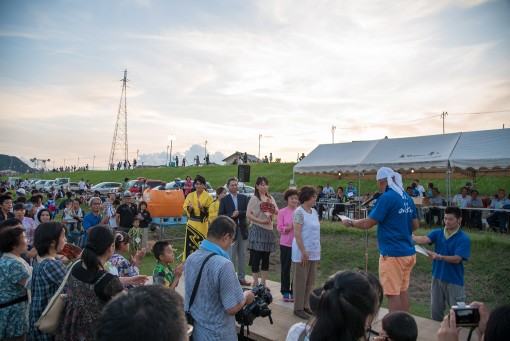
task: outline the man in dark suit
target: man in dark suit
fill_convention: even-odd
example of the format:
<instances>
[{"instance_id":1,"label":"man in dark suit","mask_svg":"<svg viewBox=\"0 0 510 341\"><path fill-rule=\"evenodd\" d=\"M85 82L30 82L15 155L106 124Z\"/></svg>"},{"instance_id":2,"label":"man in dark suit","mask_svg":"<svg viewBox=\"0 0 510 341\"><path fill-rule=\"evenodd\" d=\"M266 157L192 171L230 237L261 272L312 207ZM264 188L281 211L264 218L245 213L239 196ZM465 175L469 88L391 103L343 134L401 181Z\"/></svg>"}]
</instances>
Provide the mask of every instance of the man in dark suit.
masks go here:
<instances>
[{"instance_id":1,"label":"man in dark suit","mask_svg":"<svg viewBox=\"0 0 510 341\"><path fill-rule=\"evenodd\" d=\"M236 263L235 259L237 256L238 276L240 284L244 286L248 286L251 284L245 280L245 251L246 241L248 237L248 231L246 218L246 214L248 202L248 197L238 193L238 178L232 177L227 180L227 187L229 194L222 198L220 202L218 214L227 216L233 219L236 223L235 243L228 251L229 255L235 267Z\"/></svg>"}]
</instances>

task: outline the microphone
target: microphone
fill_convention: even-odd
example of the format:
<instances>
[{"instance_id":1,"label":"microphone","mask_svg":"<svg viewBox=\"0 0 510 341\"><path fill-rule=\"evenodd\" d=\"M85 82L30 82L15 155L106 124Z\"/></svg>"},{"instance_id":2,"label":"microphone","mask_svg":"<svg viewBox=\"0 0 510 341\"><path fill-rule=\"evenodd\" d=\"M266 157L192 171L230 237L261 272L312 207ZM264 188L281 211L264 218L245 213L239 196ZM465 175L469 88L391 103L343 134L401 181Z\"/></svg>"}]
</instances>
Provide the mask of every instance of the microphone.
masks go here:
<instances>
[{"instance_id":1,"label":"microphone","mask_svg":"<svg viewBox=\"0 0 510 341\"><path fill-rule=\"evenodd\" d=\"M362 203L362 206L368 206L368 204L377 199L381 196L381 193L377 192L375 192L372 197L368 200Z\"/></svg>"}]
</instances>

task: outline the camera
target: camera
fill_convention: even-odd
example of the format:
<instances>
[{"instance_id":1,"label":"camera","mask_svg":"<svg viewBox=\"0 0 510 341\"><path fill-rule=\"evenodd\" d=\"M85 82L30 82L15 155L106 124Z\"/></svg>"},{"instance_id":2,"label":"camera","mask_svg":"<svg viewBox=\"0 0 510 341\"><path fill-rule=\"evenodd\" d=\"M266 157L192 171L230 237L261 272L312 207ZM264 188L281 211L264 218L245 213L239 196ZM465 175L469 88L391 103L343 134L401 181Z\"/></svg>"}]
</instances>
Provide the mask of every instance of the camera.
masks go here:
<instances>
[{"instance_id":1,"label":"camera","mask_svg":"<svg viewBox=\"0 0 510 341\"><path fill-rule=\"evenodd\" d=\"M244 306L240 311L236 313L235 317L237 322L242 326L247 326L252 325L255 318L260 317L268 317L271 324L274 324L271 315L271 310L268 306L272 303L272 296L270 292L266 289L264 285L258 285L251 289L252 293L255 295L253 302Z\"/></svg>"},{"instance_id":2,"label":"camera","mask_svg":"<svg viewBox=\"0 0 510 341\"><path fill-rule=\"evenodd\" d=\"M454 311L456 320L456 326L478 326L480 320L479 307L474 307L467 305L459 305L457 306L451 306Z\"/></svg>"}]
</instances>

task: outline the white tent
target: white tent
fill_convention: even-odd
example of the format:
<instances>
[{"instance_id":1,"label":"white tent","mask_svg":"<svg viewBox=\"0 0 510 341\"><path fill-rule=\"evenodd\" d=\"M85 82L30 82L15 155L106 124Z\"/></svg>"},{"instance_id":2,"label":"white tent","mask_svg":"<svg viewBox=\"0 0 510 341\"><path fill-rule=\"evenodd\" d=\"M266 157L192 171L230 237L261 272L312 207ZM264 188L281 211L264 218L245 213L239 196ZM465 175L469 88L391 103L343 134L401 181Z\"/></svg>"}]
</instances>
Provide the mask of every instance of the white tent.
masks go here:
<instances>
[{"instance_id":1,"label":"white tent","mask_svg":"<svg viewBox=\"0 0 510 341\"><path fill-rule=\"evenodd\" d=\"M294 173L336 173L340 172L351 173L359 171L359 165L366 156L378 142L378 140L372 141L364 141L348 143L330 144L322 144L318 146L301 161L294 166Z\"/></svg>"},{"instance_id":2,"label":"white tent","mask_svg":"<svg viewBox=\"0 0 510 341\"><path fill-rule=\"evenodd\" d=\"M449 158L461 134L459 133L449 134L390 139L384 139L380 140L358 166L363 171L375 171L383 166L389 167L395 170L426 169L437 168L444 172L448 165Z\"/></svg>"},{"instance_id":3,"label":"white tent","mask_svg":"<svg viewBox=\"0 0 510 341\"><path fill-rule=\"evenodd\" d=\"M450 163L452 168L479 170L493 170L510 168L510 129L493 130L469 132L463 132L450 158Z\"/></svg>"}]
</instances>

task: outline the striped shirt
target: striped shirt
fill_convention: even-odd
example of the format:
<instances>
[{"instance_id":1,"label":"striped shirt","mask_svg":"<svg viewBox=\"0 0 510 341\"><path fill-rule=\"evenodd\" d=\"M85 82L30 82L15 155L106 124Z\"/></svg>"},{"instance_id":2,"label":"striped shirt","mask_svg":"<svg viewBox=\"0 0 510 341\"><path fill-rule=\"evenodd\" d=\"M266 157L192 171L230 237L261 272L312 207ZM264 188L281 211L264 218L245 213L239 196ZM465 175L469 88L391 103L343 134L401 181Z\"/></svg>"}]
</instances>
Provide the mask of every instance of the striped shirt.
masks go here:
<instances>
[{"instance_id":1,"label":"striped shirt","mask_svg":"<svg viewBox=\"0 0 510 341\"><path fill-rule=\"evenodd\" d=\"M226 310L232 308L244 300L243 292L231 261L219 255L215 255L208 260L203 270L201 280L191 309L191 313L195 321L193 335L193 340L198 341L205 340L210 341L237 340L237 333L235 321L235 317L227 314ZM185 264L185 311L188 310L190 298L200 269L204 260L211 252L200 248L188 257Z\"/></svg>"}]
</instances>

